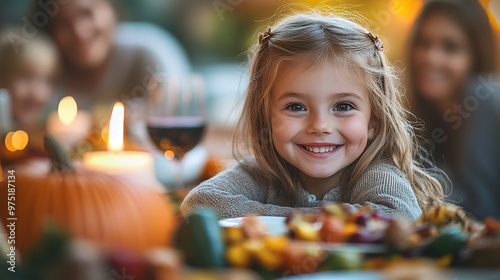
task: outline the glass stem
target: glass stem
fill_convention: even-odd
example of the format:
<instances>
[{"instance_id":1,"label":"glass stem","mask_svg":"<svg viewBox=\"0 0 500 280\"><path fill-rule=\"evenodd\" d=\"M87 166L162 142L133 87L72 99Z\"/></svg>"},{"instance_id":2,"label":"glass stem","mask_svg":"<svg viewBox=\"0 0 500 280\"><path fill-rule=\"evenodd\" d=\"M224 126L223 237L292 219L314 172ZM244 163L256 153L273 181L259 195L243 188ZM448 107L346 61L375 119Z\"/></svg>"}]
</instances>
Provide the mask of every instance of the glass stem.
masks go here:
<instances>
[{"instance_id":1,"label":"glass stem","mask_svg":"<svg viewBox=\"0 0 500 280\"><path fill-rule=\"evenodd\" d=\"M174 176L175 180L175 184L174 189L178 191L180 191L184 189L183 175L182 170L182 162L180 157L176 155L174 159L170 162L172 162L172 169Z\"/></svg>"}]
</instances>

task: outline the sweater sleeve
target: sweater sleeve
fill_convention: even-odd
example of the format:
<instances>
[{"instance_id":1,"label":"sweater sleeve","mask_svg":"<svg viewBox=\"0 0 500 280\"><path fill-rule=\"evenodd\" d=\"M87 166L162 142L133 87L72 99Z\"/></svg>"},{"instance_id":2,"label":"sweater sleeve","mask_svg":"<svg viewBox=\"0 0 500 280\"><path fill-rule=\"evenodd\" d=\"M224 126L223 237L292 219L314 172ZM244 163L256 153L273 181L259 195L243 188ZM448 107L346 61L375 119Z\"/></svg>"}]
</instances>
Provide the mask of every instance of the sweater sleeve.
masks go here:
<instances>
[{"instance_id":1,"label":"sweater sleeve","mask_svg":"<svg viewBox=\"0 0 500 280\"><path fill-rule=\"evenodd\" d=\"M369 168L362 176L352 191L351 196L348 202L347 207L354 210L364 205L387 214L400 214L405 216L415 222L421 216L422 212L419 206L417 199L410 183L399 169L389 164L376 164Z\"/></svg>"},{"instance_id":2,"label":"sweater sleeve","mask_svg":"<svg viewBox=\"0 0 500 280\"><path fill-rule=\"evenodd\" d=\"M181 214L186 215L197 209L206 207L211 208L217 211L221 219L233 217L238 217L250 215L279 216L287 216L293 211L308 212L318 208L297 208L282 206L266 203L266 187L240 166L238 166L220 174L196 187L186 197L181 206Z\"/></svg>"}]
</instances>

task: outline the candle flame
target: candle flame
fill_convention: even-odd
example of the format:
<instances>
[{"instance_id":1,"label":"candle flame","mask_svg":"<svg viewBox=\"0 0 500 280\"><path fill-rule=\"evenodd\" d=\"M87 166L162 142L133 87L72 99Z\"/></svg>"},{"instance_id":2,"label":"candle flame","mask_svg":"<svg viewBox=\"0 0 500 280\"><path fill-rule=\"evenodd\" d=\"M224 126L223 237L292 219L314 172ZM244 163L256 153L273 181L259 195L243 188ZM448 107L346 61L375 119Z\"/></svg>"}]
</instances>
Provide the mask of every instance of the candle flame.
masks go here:
<instances>
[{"instance_id":1,"label":"candle flame","mask_svg":"<svg viewBox=\"0 0 500 280\"><path fill-rule=\"evenodd\" d=\"M116 102L113 108L111 116L109 128L108 149L110 151L123 151L124 119L124 105L120 102Z\"/></svg>"},{"instance_id":2,"label":"candle flame","mask_svg":"<svg viewBox=\"0 0 500 280\"><path fill-rule=\"evenodd\" d=\"M77 106L76 102L73 97L69 96L65 96L59 103L58 110L58 115L60 119L63 124L67 125L71 124L74 120L77 114Z\"/></svg>"}]
</instances>

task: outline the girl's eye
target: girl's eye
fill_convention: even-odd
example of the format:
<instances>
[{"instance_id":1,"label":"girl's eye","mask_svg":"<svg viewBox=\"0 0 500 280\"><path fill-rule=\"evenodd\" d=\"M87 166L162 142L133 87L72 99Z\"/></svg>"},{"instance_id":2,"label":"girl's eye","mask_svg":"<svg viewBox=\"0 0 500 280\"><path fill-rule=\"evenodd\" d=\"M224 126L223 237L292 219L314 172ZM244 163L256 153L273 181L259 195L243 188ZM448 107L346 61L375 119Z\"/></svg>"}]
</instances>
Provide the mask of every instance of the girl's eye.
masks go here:
<instances>
[{"instance_id":1,"label":"girl's eye","mask_svg":"<svg viewBox=\"0 0 500 280\"><path fill-rule=\"evenodd\" d=\"M305 107L299 104L292 104L288 106L287 105L286 109L292 111L305 111Z\"/></svg>"},{"instance_id":2,"label":"girl's eye","mask_svg":"<svg viewBox=\"0 0 500 280\"><path fill-rule=\"evenodd\" d=\"M336 105L333 110L336 111L348 111L353 109L354 108L351 104L347 103L340 103Z\"/></svg>"}]
</instances>

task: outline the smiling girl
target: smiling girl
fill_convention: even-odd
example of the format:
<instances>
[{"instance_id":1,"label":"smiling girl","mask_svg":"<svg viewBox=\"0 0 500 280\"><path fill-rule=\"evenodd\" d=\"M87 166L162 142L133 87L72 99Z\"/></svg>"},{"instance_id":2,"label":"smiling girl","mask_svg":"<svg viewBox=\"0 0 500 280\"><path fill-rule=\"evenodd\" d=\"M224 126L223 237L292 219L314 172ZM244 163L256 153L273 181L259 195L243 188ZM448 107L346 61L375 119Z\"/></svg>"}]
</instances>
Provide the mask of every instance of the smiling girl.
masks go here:
<instances>
[{"instance_id":1,"label":"smiling girl","mask_svg":"<svg viewBox=\"0 0 500 280\"><path fill-rule=\"evenodd\" d=\"M292 211L311 211L326 201L343 202L351 211L364 205L389 214L399 213L416 221L428 204L442 201L443 193L440 183L427 173L417 160L418 148L411 123L405 119L407 112L401 105L397 79L382 52L383 46L380 40L358 24L340 17L330 17L314 14L302 14L288 17L261 35L251 61L250 81L234 147L240 164L203 183L190 192L180 208L186 214L199 207L212 207L219 211L221 218L241 216L250 214L280 216L286 216ZM245 144L254 155L253 160L242 159L240 143Z\"/></svg>"}]
</instances>

